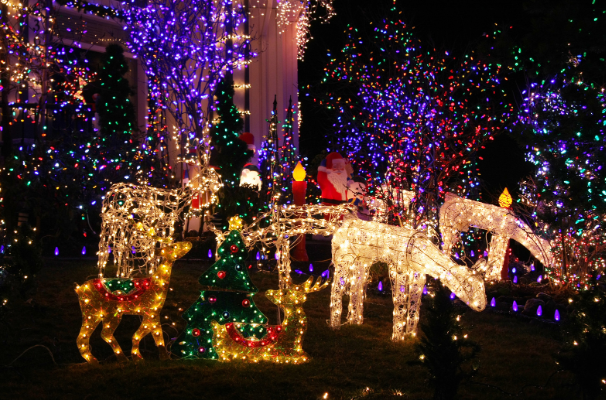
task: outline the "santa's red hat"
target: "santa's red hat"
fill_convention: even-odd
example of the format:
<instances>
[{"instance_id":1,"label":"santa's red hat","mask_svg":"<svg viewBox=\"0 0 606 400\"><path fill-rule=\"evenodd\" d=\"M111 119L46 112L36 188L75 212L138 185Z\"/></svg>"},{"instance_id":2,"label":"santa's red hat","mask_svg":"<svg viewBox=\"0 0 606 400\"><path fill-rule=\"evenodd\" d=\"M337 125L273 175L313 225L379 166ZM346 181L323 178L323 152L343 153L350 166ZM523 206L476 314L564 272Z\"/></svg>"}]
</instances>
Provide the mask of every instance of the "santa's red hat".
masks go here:
<instances>
[{"instance_id":1,"label":"santa's red hat","mask_svg":"<svg viewBox=\"0 0 606 400\"><path fill-rule=\"evenodd\" d=\"M243 167L243 171L246 170L253 171L259 173L259 169L256 165L249 163L248 163Z\"/></svg>"},{"instance_id":2,"label":"santa's red hat","mask_svg":"<svg viewBox=\"0 0 606 400\"><path fill-rule=\"evenodd\" d=\"M339 153L335 152L332 152L328 154L325 159L326 162L325 167L328 169L332 169L333 167L333 161L336 160L343 160L343 158Z\"/></svg>"},{"instance_id":3,"label":"santa's red hat","mask_svg":"<svg viewBox=\"0 0 606 400\"><path fill-rule=\"evenodd\" d=\"M243 132L239 137L240 139L246 143L249 150L255 150L255 138L253 134L249 132Z\"/></svg>"}]
</instances>

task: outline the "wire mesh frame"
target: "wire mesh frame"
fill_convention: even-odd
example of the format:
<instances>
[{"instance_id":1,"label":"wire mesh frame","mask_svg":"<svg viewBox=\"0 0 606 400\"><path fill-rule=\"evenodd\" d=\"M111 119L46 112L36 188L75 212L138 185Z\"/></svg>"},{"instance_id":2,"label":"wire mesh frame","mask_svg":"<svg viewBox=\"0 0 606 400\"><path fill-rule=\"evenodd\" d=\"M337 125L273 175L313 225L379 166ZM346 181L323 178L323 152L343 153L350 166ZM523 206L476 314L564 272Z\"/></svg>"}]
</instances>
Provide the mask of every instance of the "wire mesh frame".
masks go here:
<instances>
[{"instance_id":1,"label":"wire mesh frame","mask_svg":"<svg viewBox=\"0 0 606 400\"><path fill-rule=\"evenodd\" d=\"M473 309L482 310L486 304L484 285L485 260L481 260L472 268L455 264L429 237L409 226L398 227L377 222L362 221L351 217L344 221L341 227L334 233L332 247L335 270L331 293L331 327L337 328L341 325L342 297L347 292L350 296L347 323L358 324L363 323L363 303L365 296L365 288L370 266L377 261L388 263L394 307L393 340L401 340L410 335L415 335L419 318L420 299L425 281L425 275L429 275L440 280Z\"/></svg>"},{"instance_id":2,"label":"wire mesh frame","mask_svg":"<svg viewBox=\"0 0 606 400\"><path fill-rule=\"evenodd\" d=\"M253 223L242 230L243 241L248 249L260 243L267 247L275 247L278 255L276 268L279 274L280 289L286 289L289 285L290 279L290 250L298 243L296 238L291 244L291 238L306 234L312 234L328 236L335 232L339 227L344 216L355 211L351 205L345 204L335 206L309 205L299 206L290 205L286 206L274 205L270 211L258 217ZM216 236L217 249L216 256L219 248L224 241L229 232L222 232L211 225L210 229ZM269 221L269 226L261 227L265 221Z\"/></svg>"},{"instance_id":3,"label":"wire mesh frame","mask_svg":"<svg viewBox=\"0 0 606 400\"><path fill-rule=\"evenodd\" d=\"M189 188L181 189L165 189L121 183L113 185L103 201L102 214L102 221L98 257L99 276L103 277L111 254L113 258L113 263L117 268L116 275L120 277L129 277L135 272L145 275L153 273L160 262L160 257L156 256L155 251L157 240L142 232L137 230L134 223L144 221L144 225L152 227L160 238L173 237L176 223L191 199Z\"/></svg>"}]
</instances>

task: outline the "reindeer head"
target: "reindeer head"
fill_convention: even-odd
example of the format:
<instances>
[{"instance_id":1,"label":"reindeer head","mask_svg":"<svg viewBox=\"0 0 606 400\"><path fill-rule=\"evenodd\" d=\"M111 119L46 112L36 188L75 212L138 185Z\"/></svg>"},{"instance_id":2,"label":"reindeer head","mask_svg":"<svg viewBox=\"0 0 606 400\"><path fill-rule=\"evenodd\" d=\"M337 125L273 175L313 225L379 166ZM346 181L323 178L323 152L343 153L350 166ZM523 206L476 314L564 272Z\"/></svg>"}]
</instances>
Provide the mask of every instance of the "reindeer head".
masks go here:
<instances>
[{"instance_id":1,"label":"reindeer head","mask_svg":"<svg viewBox=\"0 0 606 400\"><path fill-rule=\"evenodd\" d=\"M159 249L160 256L164 257L168 262L173 262L182 257L186 254L191 250L192 246L191 242L185 241L183 242L178 242L164 246Z\"/></svg>"},{"instance_id":2,"label":"reindeer head","mask_svg":"<svg viewBox=\"0 0 606 400\"><path fill-rule=\"evenodd\" d=\"M312 292L316 292L321 290L328 286L329 280L327 279L323 284L319 278L312 287L314 277L310 277L303 285L292 286L292 282L289 278L289 285L288 289L282 290L268 290L265 294L270 301L277 305L292 306L302 304L307 300L306 294Z\"/></svg>"}]
</instances>

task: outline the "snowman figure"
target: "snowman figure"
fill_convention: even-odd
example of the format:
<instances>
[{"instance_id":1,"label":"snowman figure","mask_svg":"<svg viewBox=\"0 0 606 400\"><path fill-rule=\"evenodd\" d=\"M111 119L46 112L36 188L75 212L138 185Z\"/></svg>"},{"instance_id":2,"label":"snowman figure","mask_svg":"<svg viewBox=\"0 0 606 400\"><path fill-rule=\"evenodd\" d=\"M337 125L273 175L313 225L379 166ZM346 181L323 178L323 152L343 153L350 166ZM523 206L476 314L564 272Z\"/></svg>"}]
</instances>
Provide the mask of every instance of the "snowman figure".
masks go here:
<instances>
[{"instance_id":1,"label":"snowman figure","mask_svg":"<svg viewBox=\"0 0 606 400\"><path fill-rule=\"evenodd\" d=\"M361 177L355 176L351 179L348 182L346 194L348 203L352 204L357 207L358 213L358 217L365 220L370 220L370 211L369 211L366 199L366 183Z\"/></svg>"}]
</instances>

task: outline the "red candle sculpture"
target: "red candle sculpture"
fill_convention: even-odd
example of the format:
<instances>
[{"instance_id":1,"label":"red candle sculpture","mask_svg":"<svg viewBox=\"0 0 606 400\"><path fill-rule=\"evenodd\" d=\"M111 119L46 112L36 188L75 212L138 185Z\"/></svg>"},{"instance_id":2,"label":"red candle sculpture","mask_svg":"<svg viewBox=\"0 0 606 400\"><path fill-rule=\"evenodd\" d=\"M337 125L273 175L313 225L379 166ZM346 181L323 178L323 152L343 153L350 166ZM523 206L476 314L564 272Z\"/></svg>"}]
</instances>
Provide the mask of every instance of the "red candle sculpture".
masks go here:
<instances>
[{"instance_id":1,"label":"red candle sculpture","mask_svg":"<svg viewBox=\"0 0 606 400\"><path fill-rule=\"evenodd\" d=\"M292 184L293 199L296 206L301 206L306 203L305 198L306 197L307 183L305 179L306 173L304 168L300 162L298 162L293 172L293 176L294 180ZM298 239L298 243L293 250L292 257L298 261L309 261L309 258L306 252L305 241L305 235L301 235Z\"/></svg>"}]
</instances>

